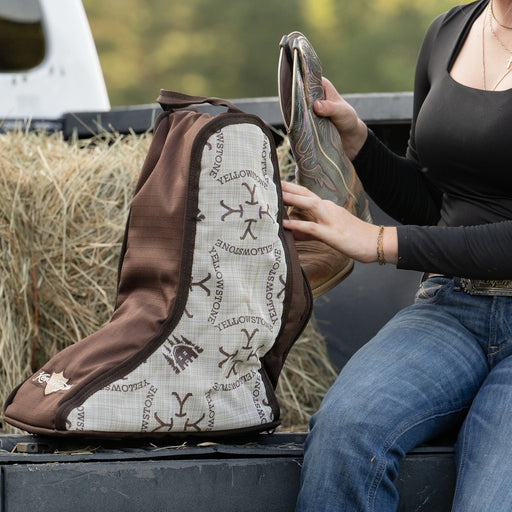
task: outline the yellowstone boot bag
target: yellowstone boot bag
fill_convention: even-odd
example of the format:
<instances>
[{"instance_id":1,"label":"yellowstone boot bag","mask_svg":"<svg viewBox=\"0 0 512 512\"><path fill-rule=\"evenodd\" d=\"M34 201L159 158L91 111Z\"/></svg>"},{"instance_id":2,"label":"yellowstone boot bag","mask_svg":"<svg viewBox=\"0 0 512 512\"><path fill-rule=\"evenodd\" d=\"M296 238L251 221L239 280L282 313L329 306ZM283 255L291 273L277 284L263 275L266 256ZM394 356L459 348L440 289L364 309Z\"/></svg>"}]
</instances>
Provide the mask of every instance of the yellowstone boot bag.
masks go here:
<instances>
[{"instance_id":1,"label":"yellowstone boot bag","mask_svg":"<svg viewBox=\"0 0 512 512\"><path fill-rule=\"evenodd\" d=\"M10 394L5 407L5 421L28 432L51 435L152 436L175 434L224 433L271 430L279 424L279 408L274 391L285 357L310 317L312 301L310 288L299 264L291 233L282 228L283 209L274 138L260 118L242 112L233 105L218 98L194 97L163 90L158 100L163 108L133 196L119 264L117 297L112 319L97 332L61 351ZM214 116L188 107L205 102L229 108Z\"/></svg>"}]
</instances>

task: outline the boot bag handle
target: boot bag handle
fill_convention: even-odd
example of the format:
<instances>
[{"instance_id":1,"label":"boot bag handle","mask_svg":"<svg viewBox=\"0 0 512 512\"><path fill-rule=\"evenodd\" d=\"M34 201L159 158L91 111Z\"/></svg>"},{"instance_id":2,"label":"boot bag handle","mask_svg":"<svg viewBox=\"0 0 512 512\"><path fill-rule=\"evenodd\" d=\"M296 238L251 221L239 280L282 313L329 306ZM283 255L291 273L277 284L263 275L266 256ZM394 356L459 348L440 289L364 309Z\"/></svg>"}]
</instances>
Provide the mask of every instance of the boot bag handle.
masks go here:
<instances>
[{"instance_id":1,"label":"boot bag handle","mask_svg":"<svg viewBox=\"0 0 512 512\"><path fill-rule=\"evenodd\" d=\"M175 108L184 108L192 105L208 103L215 106L224 106L228 108L228 112L233 113L243 113L243 111L230 102L221 98L213 97L191 96L178 92L162 89L161 90L157 101L164 110L171 110Z\"/></svg>"}]
</instances>

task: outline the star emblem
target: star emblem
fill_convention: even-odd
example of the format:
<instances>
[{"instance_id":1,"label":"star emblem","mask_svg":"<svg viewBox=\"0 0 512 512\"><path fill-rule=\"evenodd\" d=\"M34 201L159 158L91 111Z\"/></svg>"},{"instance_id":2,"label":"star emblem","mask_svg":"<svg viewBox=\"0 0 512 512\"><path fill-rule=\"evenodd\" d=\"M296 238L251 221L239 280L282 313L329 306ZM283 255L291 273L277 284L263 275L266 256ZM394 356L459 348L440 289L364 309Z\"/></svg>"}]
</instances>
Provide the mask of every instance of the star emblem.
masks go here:
<instances>
[{"instance_id":1,"label":"star emblem","mask_svg":"<svg viewBox=\"0 0 512 512\"><path fill-rule=\"evenodd\" d=\"M58 373L53 372L48 380L44 391L44 395L48 395L56 392L62 390L69 390L72 386L68 384L69 379L65 378L62 371Z\"/></svg>"}]
</instances>

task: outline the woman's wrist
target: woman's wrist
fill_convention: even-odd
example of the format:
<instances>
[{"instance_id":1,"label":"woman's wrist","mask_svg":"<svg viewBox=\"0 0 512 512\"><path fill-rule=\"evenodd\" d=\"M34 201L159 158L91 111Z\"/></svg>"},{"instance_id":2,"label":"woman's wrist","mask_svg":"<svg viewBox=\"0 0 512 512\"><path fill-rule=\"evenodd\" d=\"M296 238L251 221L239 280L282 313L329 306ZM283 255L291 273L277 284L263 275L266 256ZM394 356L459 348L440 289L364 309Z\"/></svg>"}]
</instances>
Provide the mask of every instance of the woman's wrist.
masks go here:
<instances>
[{"instance_id":1,"label":"woman's wrist","mask_svg":"<svg viewBox=\"0 0 512 512\"><path fill-rule=\"evenodd\" d=\"M398 260L398 243L396 227L392 226L385 227L380 225L376 243L376 256L375 260L379 262L379 264L389 263L396 264Z\"/></svg>"},{"instance_id":2,"label":"woman's wrist","mask_svg":"<svg viewBox=\"0 0 512 512\"><path fill-rule=\"evenodd\" d=\"M353 133L348 134L344 133L342 137L342 142L344 150L348 158L352 161L357 155L365 143L367 139L368 135L368 128L362 120L358 118L356 127Z\"/></svg>"}]
</instances>

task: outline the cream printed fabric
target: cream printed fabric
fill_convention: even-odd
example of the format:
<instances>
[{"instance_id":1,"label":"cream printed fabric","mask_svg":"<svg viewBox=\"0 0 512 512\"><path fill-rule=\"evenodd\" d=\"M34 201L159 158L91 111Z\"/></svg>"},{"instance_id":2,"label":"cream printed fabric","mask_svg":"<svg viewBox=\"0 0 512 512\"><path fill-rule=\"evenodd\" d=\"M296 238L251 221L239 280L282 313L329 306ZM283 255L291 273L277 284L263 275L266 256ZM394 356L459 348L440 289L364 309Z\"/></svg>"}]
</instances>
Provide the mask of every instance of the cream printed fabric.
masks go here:
<instances>
[{"instance_id":1,"label":"cream printed fabric","mask_svg":"<svg viewBox=\"0 0 512 512\"><path fill-rule=\"evenodd\" d=\"M147 360L129 374L92 395L80 406L72 410L68 417L67 428L74 431L145 432L193 432L242 428L274 421L262 375L260 359L272 346L280 329L287 269L284 250L278 235L278 196L273 179L274 171L270 156L270 142L260 128L249 123L226 126L210 136L202 154L199 188L199 209L190 290L184 314L166 340Z\"/></svg>"}]
</instances>

